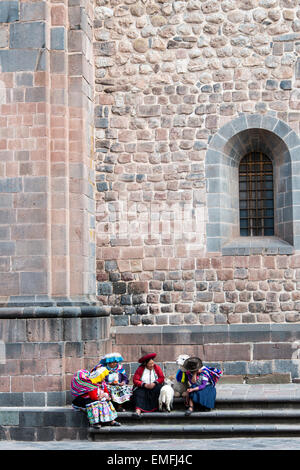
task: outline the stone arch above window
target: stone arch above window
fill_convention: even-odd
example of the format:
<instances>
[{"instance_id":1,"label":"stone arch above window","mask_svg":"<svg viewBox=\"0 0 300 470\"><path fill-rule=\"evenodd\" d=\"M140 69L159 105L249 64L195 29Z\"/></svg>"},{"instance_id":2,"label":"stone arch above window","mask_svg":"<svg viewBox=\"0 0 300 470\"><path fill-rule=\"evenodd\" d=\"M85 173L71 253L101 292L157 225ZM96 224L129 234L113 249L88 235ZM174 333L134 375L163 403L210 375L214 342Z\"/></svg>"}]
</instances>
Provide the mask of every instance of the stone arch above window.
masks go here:
<instances>
[{"instance_id":1,"label":"stone arch above window","mask_svg":"<svg viewBox=\"0 0 300 470\"><path fill-rule=\"evenodd\" d=\"M296 133L284 122L269 115L243 114L223 126L211 139L206 156L205 166L207 186L207 198L208 220L206 227L207 247L207 252L221 252L225 255L234 254L276 253L289 254L300 249L300 140ZM262 152L273 162L274 181L274 237L240 237L239 210L239 183L238 170L241 159L250 152Z\"/></svg>"}]
</instances>

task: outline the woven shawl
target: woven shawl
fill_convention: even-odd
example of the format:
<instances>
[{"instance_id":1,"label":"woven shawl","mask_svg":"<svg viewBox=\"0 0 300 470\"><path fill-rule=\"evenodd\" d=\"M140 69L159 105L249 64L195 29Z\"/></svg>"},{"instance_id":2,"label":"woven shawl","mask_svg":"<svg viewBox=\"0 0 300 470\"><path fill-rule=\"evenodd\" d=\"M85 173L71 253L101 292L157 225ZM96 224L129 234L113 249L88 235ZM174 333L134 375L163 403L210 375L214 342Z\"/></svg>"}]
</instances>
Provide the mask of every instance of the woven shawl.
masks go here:
<instances>
[{"instance_id":1,"label":"woven shawl","mask_svg":"<svg viewBox=\"0 0 300 470\"><path fill-rule=\"evenodd\" d=\"M201 371L200 375L204 375L214 386L216 384L222 375L223 373L223 371L219 369L215 368L211 368L204 366L203 366L201 370Z\"/></svg>"},{"instance_id":2,"label":"woven shawl","mask_svg":"<svg viewBox=\"0 0 300 470\"><path fill-rule=\"evenodd\" d=\"M90 377L90 375L89 371L83 369L78 371L74 374L74 375L71 382L71 394L75 397L91 392L93 390L98 388L97 385L94 385L89 377Z\"/></svg>"}]
</instances>

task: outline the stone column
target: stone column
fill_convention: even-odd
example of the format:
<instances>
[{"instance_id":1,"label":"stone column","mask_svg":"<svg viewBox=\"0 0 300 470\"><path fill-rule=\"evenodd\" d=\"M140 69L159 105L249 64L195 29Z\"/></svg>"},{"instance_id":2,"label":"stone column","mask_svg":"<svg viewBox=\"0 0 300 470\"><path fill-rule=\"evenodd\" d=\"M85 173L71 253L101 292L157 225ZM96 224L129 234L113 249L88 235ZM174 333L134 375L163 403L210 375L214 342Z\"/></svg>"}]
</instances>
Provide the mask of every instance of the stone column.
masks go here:
<instances>
[{"instance_id":1,"label":"stone column","mask_svg":"<svg viewBox=\"0 0 300 470\"><path fill-rule=\"evenodd\" d=\"M0 79L1 101L1 139L0 190L1 194L0 221L0 297L2 305L19 305L34 306L81 302L90 305L95 293L94 203L93 136L92 132L93 106L93 93L91 41L91 9L89 4L80 6L75 0L69 10L66 2L45 2L31 3L19 1L5 1L0 4L1 37L0 52L1 75Z\"/></svg>"},{"instance_id":2,"label":"stone column","mask_svg":"<svg viewBox=\"0 0 300 470\"><path fill-rule=\"evenodd\" d=\"M20 405L65 403L71 375L81 367L90 368L98 362L99 356L109 351L109 335L110 319L95 301L94 192L93 131L93 76L92 31L93 12L92 1L67 0L31 2L11 0L0 2L0 105L1 109L0 166L0 339L2 347L0 361L0 403Z\"/></svg>"}]
</instances>

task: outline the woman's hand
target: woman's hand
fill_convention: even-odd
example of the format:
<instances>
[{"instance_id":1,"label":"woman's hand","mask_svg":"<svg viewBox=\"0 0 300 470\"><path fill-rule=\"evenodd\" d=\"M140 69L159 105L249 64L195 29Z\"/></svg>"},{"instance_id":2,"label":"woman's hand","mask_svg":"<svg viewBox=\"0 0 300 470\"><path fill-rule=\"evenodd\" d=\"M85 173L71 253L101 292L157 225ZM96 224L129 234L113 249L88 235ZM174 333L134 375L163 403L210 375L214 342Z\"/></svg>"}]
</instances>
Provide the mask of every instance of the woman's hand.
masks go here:
<instances>
[{"instance_id":1,"label":"woman's hand","mask_svg":"<svg viewBox=\"0 0 300 470\"><path fill-rule=\"evenodd\" d=\"M155 387L155 383L151 383L149 384L145 384L145 388L149 389L153 389Z\"/></svg>"},{"instance_id":2,"label":"woman's hand","mask_svg":"<svg viewBox=\"0 0 300 470\"><path fill-rule=\"evenodd\" d=\"M193 375L193 376L191 380L192 383L196 383L197 377L197 373L196 371Z\"/></svg>"}]
</instances>

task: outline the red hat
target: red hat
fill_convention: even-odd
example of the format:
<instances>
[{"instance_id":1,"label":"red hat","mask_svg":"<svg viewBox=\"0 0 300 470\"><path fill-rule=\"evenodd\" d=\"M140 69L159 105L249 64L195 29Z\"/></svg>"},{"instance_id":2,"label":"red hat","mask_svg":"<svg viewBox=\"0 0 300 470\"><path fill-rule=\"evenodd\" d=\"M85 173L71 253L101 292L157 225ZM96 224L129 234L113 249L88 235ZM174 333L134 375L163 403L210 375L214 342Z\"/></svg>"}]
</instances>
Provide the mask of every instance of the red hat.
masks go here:
<instances>
[{"instance_id":1,"label":"red hat","mask_svg":"<svg viewBox=\"0 0 300 470\"><path fill-rule=\"evenodd\" d=\"M143 363L155 358L157 354L155 353L149 353L151 354L147 354L142 357L138 360L139 363Z\"/></svg>"}]
</instances>

